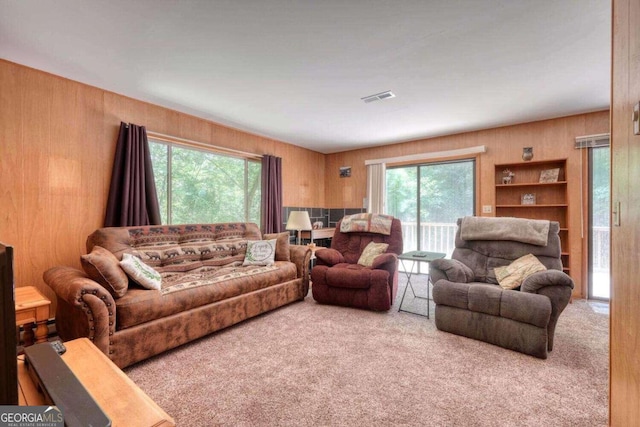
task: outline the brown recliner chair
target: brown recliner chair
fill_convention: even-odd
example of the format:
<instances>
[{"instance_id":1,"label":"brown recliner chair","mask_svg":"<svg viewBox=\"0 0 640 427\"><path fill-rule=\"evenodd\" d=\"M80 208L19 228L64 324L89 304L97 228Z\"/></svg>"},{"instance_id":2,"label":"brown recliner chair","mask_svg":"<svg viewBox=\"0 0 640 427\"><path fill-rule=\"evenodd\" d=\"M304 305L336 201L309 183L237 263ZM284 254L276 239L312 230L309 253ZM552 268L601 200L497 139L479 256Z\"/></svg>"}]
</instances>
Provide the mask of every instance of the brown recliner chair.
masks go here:
<instances>
[{"instance_id":1,"label":"brown recliner chair","mask_svg":"<svg viewBox=\"0 0 640 427\"><path fill-rule=\"evenodd\" d=\"M343 219L337 224L330 248L317 249L316 254L316 263L311 272L313 298L320 303L360 308L378 311L385 311L390 309L397 294L398 280L398 262L397 255L402 253L403 244L401 222L396 217L392 220L389 235L367 232L340 232ZM362 252L370 242L389 244L386 252L377 256L370 267L357 264Z\"/></svg>"},{"instance_id":2,"label":"brown recliner chair","mask_svg":"<svg viewBox=\"0 0 640 427\"><path fill-rule=\"evenodd\" d=\"M434 283L433 296L436 305L435 314L436 327L440 330L483 341L544 359L553 348L555 328L560 315L570 300L574 283L572 279L562 271L561 250L558 222L548 222L548 229L535 229L542 222L524 219L467 217L459 220L452 259L439 259L430 263L430 280ZM496 277L496 268L509 265L515 260L532 253L546 269L529 275L514 290L502 289ZM465 233L465 224L471 224L471 230ZM479 231L473 230L473 226L479 226ZM539 238L532 239L537 233Z\"/></svg>"}]
</instances>

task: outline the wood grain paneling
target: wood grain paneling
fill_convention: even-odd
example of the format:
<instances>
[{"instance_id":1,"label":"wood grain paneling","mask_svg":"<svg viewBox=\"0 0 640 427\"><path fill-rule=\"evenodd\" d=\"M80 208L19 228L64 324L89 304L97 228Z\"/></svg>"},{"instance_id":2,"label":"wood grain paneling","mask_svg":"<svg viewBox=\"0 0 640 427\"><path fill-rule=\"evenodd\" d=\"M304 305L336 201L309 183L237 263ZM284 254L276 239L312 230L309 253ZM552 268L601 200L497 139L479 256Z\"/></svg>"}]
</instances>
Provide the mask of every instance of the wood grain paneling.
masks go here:
<instances>
[{"instance_id":1,"label":"wood grain paneling","mask_svg":"<svg viewBox=\"0 0 640 427\"><path fill-rule=\"evenodd\" d=\"M17 286L35 285L49 298L54 299L53 293L42 281L43 272L56 265L80 266L80 255L85 253L85 238L103 223L118 130L121 121L144 125L151 131L257 154L272 154L283 158L285 205L324 207L324 155L288 144L226 127L215 123L66 79L6 61L0 59L0 183L0 240L15 247L15 277Z\"/></svg>"},{"instance_id":2,"label":"wood grain paneling","mask_svg":"<svg viewBox=\"0 0 640 427\"><path fill-rule=\"evenodd\" d=\"M637 188L640 181L640 136L633 134L631 115L633 105L640 101L640 3L636 0L613 0L612 87L611 117L612 181L612 201L614 205L620 204L620 224L612 226L611 257L612 290L611 295L610 365L610 425L615 426L640 426L640 331L640 296L638 252L640 247L640 193Z\"/></svg>"},{"instance_id":3,"label":"wood grain paneling","mask_svg":"<svg viewBox=\"0 0 640 427\"><path fill-rule=\"evenodd\" d=\"M365 160L377 159L422 153L437 152L483 145L487 148L487 152L476 157L479 176L477 206L488 205L495 206L494 171L495 164L521 162L522 147L534 147L534 160L544 160L567 158L568 195L571 206L569 210L569 227L572 231L569 237L570 248L562 248L571 252L570 269L576 284L575 297L586 297L586 278L582 266L584 250L582 240L586 233L580 233L583 227L581 203L581 193L587 184L586 176L582 175L581 151L574 148L575 137L609 132L609 111L602 111L593 113L479 131L396 144L373 148L349 151L328 155L326 159L325 199L328 208L360 208L366 193L366 173ZM352 178L339 178L339 166L352 166Z\"/></svg>"}]
</instances>

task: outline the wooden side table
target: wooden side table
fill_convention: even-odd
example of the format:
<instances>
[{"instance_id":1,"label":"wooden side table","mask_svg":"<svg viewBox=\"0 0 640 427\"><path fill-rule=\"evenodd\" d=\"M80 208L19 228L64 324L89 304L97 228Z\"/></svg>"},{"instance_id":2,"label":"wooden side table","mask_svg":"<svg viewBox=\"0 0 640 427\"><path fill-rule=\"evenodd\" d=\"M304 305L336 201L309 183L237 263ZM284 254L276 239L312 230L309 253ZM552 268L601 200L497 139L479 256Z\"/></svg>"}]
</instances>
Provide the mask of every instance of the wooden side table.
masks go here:
<instances>
[{"instance_id":1,"label":"wooden side table","mask_svg":"<svg viewBox=\"0 0 640 427\"><path fill-rule=\"evenodd\" d=\"M50 309L51 301L41 294L36 287L33 286L15 287L15 298L16 326L23 326L24 330L24 345L28 346L33 344L34 335L33 330L33 324L36 323L35 341L39 343L47 341L48 330L47 326L47 322L50 316Z\"/></svg>"},{"instance_id":2,"label":"wooden side table","mask_svg":"<svg viewBox=\"0 0 640 427\"><path fill-rule=\"evenodd\" d=\"M329 239L333 238L335 231L335 227L328 228L324 228L308 230L300 230L300 238L308 240L312 243L317 239Z\"/></svg>"}]
</instances>

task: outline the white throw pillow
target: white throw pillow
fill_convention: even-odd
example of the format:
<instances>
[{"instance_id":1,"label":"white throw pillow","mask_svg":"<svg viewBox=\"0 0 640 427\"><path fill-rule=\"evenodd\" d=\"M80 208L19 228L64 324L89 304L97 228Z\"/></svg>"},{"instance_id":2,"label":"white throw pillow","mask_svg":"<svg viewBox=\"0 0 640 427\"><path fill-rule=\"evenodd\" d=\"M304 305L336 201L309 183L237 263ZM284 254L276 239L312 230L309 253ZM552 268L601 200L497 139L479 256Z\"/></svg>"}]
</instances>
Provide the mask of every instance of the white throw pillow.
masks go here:
<instances>
[{"instance_id":1,"label":"white throw pillow","mask_svg":"<svg viewBox=\"0 0 640 427\"><path fill-rule=\"evenodd\" d=\"M371 267L375 258L379 255L385 253L389 245L386 243L378 243L370 242L363 251L357 263L364 266Z\"/></svg>"},{"instance_id":2,"label":"white throw pillow","mask_svg":"<svg viewBox=\"0 0 640 427\"><path fill-rule=\"evenodd\" d=\"M157 290L161 289L161 276L159 272L147 265L138 258L130 254L124 254L120 264L122 268L130 278L144 288L149 289Z\"/></svg>"},{"instance_id":3,"label":"white throw pillow","mask_svg":"<svg viewBox=\"0 0 640 427\"><path fill-rule=\"evenodd\" d=\"M277 239L270 240L247 241L247 248L244 261L243 266L256 265L262 265L269 266L274 264L276 249L276 245Z\"/></svg>"}]
</instances>

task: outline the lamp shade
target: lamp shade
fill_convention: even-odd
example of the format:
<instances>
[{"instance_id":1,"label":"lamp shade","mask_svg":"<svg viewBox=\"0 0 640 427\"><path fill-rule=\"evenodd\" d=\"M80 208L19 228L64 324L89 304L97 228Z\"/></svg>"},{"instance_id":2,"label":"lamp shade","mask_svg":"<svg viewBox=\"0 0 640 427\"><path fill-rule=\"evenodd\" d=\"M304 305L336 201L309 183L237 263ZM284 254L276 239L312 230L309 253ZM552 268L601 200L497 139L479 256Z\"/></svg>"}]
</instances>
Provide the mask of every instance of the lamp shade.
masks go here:
<instances>
[{"instance_id":1,"label":"lamp shade","mask_svg":"<svg viewBox=\"0 0 640 427\"><path fill-rule=\"evenodd\" d=\"M307 211L291 211L286 226L286 230L311 230L312 227L309 215Z\"/></svg>"}]
</instances>

